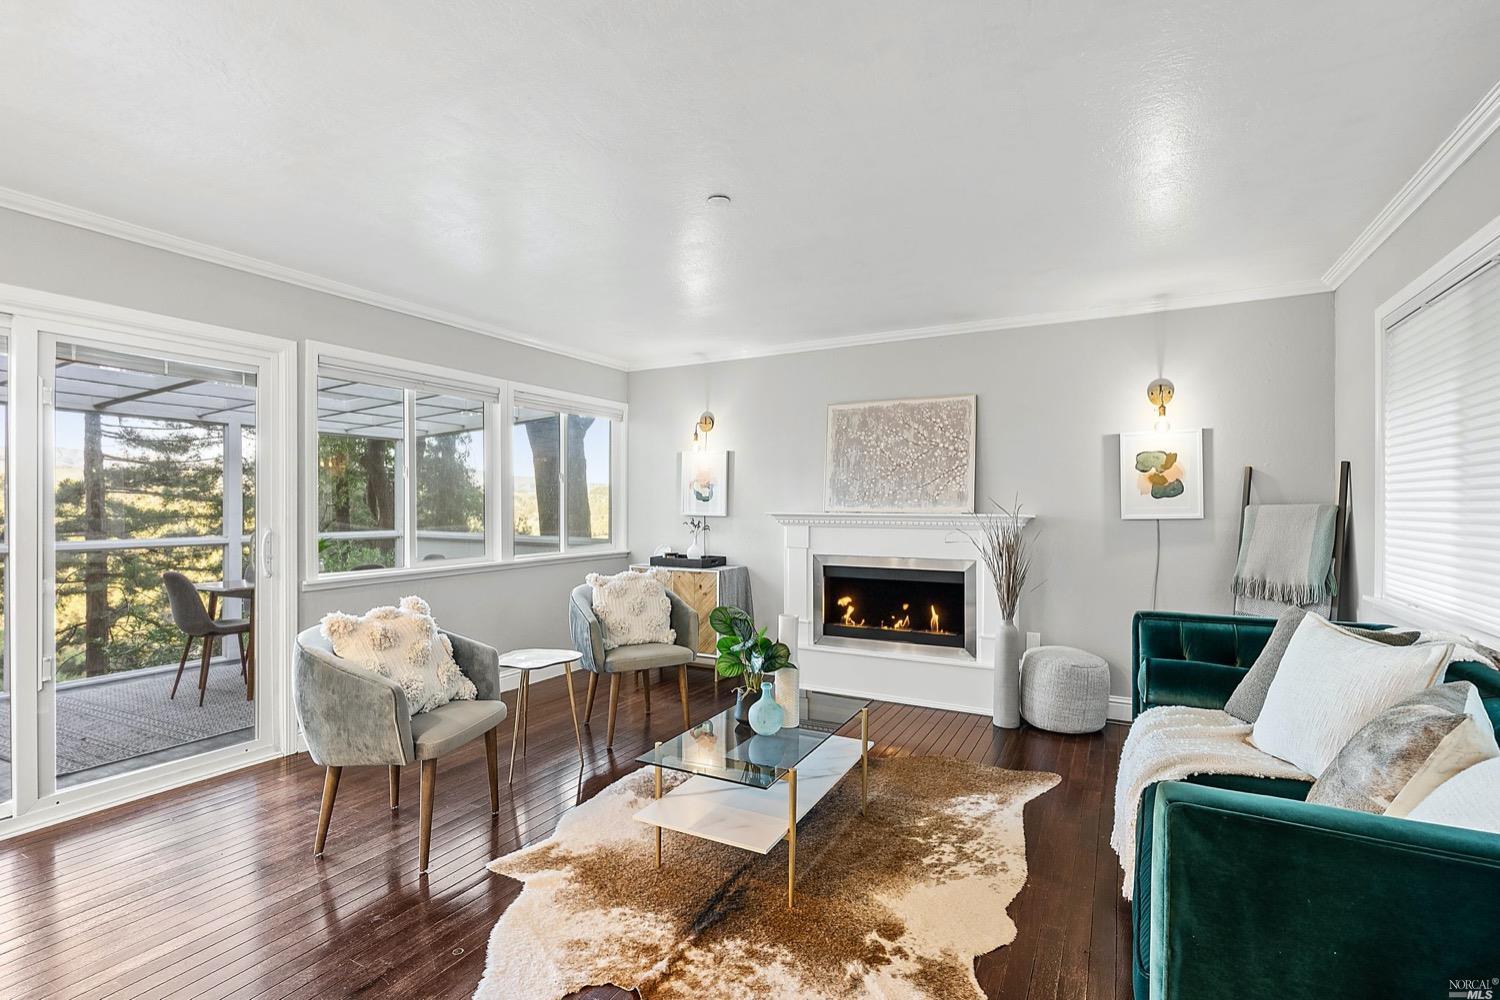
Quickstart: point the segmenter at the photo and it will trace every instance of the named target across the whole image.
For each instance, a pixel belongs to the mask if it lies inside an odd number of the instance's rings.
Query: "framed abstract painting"
[[[694,451],[680,452],[680,478],[681,514],[693,516],[726,516],[728,488],[728,453],[721,451]]]
[[[1139,432],[1121,432],[1120,437],[1120,506],[1122,519],[1200,519],[1204,517],[1204,475],[1202,431],[1198,429]]]

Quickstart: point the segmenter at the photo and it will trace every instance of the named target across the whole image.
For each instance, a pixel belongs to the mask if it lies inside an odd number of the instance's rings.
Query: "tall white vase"
[[[775,699],[784,711],[784,727],[793,728],[800,726],[800,672],[798,668],[792,667],[776,671]],[[791,660],[795,663],[798,656],[798,615],[780,614],[778,618],[778,640],[789,647]]]
[[[1008,729],[1018,728],[1020,724],[1020,661],[1024,648],[1025,639],[1012,618],[1005,620],[999,630],[997,637],[994,675],[993,724],[998,727]]]

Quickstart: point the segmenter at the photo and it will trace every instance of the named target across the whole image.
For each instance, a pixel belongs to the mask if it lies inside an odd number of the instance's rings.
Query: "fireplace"
[[[889,650],[919,650],[925,654],[973,660],[975,653],[975,562],[964,560],[814,555],[814,643],[820,645]]]

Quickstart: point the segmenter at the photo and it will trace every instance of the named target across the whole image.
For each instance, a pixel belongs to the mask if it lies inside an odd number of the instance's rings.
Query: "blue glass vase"
[[[762,682],[759,698],[751,706],[748,713],[748,720],[753,730],[759,735],[768,736],[777,733],[782,727],[784,715],[782,708],[775,702],[772,679],[767,676]]]

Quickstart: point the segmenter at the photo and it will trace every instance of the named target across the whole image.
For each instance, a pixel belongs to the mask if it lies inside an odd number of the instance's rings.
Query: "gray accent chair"
[[[507,707],[501,699],[499,653],[492,647],[447,631],[456,663],[477,689],[476,701],[456,701],[413,717],[409,712],[405,694],[399,683],[337,656],[317,625],[298,634],[294,679],[294,705],[312,760],[327,769],[314,853],[322,856],[342,769],[347,766],[388,766],[390,809],[399,807],[400,767],[421,761],[419,871],[427,872],[437,760],[482,736],[485,741],[492,815],[499,812],[497,748],[500,724],[507,718]]]
[[[241,672],[247,678],[246,638],[250,630],[248,619],[214,619],[209,613],[193,584],[185,575],[174,571],[166,571],[161,575],[174,623],[187,637],[169,697],[174,700],[195,638],[203,641],[199,678],[199,707],[204,704],[208,672],[214,646],[216,640],[225,640],[232,635],[238,637]]]
[[[608,675],[610,680],[606,748],[612,747],[619,696],[621,675],[677,666],[684,730],[691,728],[687,687],[687,665],[695,660],[699,629],[698,613],[671,591],[667,591],[671,606],[670,623],[676,634],[674,643],[652,643],[618,647],[608,651],[604,650],[604,629],[592,609],[592,588],[586,583],[572,590],[569,603],[569,621],[574,647],[582,656],[581,666],[589,672],[585,711],[585,725],[589,724],[600,675]],[[649,682],[643,686],[646,714],[651,712],[650,687]]]

